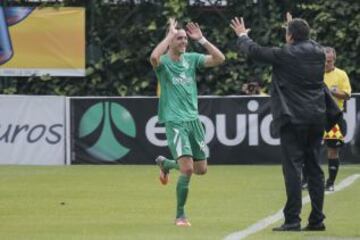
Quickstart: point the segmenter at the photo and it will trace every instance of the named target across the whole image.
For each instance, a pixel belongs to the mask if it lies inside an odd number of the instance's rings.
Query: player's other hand
[[[191,22],[186,25],[186,30],[187,34],[191,39],[196,41],[200,40],[203,36],[202,32],[198,24],[199,23],[195,23]]]

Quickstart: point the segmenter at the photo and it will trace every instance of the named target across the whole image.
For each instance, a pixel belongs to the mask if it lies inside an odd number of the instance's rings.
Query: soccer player
[[[176,20],[171,18],[169,21],[169,28],[165,38],[156,46],[151,55],[150,60],[160,84],[160,94],[158,114],[159,122],[165,124],[167,140],[169,148],[174,160],[160,156],[155,160],[160,168],[160,180],[163,185],[167,184],[169,175],[171,169],[179,169],[181,174],[178,179],[176,190],[177,203],[177,207],[175,223],[178,226],[192,226],[186,217],[184,209],[188,194],[190,180],[193,173],[200,175],[205,174],[207,170],[206,149],[206,145],[204,141],[204,130],[198,117],[198,108],[196,74],[196,70],[200,68],[217,66],[224,62],[225,58],[221,51],[212,44],[204,37],[198,24],[190,22],[186,25],[186,29],[179,27]],[[188,42],[188,38],[192,39],[203,46],[207,50],[207,55],[193,52],[186,52]]]
[[[336,54],[335,49],[330,47],[326,47],[325,50],[326,57],[325,68],[325,72],[324,79],[325,83],[331,92],[341,110],[344,111],[344,102],[350,98],[351,94],[351,86],[346,72],[336,67],[335,66]],[[328,168],[328,173],[329,175],[326,181],[325,189],[328,191],[334,191],[334,184],[339,168],[340,163],[339,156],[339,151],[344,142],[345,126],[346,122],[342,118],[341,121],[333,127],[331,131],[327,132],[324,137],[325,142],[327,146]]]

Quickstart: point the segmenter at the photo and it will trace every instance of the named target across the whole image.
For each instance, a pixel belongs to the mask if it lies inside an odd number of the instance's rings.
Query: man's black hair
[[[308,40],[310,36],[310,28],[308,24],[305,20],[298,18],[296,18],[294,19],[288,23],[287,31],[288,35],[291,35],[293,40],[296,42],[297,41],[301,41]]]

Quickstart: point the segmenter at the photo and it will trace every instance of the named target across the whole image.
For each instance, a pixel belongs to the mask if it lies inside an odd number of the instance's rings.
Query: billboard
[[[38,76],[42,75],[61,76],[76,76],[80,77],[85,75],[85,12],[84,8],[72,7],[66,7],[57,8],[47,7],[43,8],[25,7],[0,7],[0,76]]]
[[[40,165],[65,165],[65,97],[55,96],[18,96],[0,95],[0,111],[1,115],[0,122],[0,164]]]
[[[157,155],[171,156],[167,146],[164,126],[158,123],[157,112],[158,99],[139,97],[121,98],[111,97],[103,98],[70,98],[70,127],[71,135],[70,139],[71,164],[116,164],[120,163],[129,164],[152,164]],[[205,129],[205,140],[208,145],[209,164],[257,164],[280,163],[282,156],[280,146],[280,140],[271,132],[272,117],[270,110],[270,99],[266,97],[252,97],[231,96],[227,97],[200,97],[199,102],[200,119]],[[345,140],[346,144],[342,151],[344,158],[347,162],[356,162],[357,158],[351,154],[349,143],[353,137],[355,129],[356,114],[360,109],[360,96],[355,96],[348,102],[345,117],[347,125],[347,131]]]

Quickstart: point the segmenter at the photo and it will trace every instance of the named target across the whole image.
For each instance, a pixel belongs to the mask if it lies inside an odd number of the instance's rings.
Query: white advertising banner
[[[26,96],[0,95],[0,164],[42,165],[65,165],[65,97],[57,96]]]

